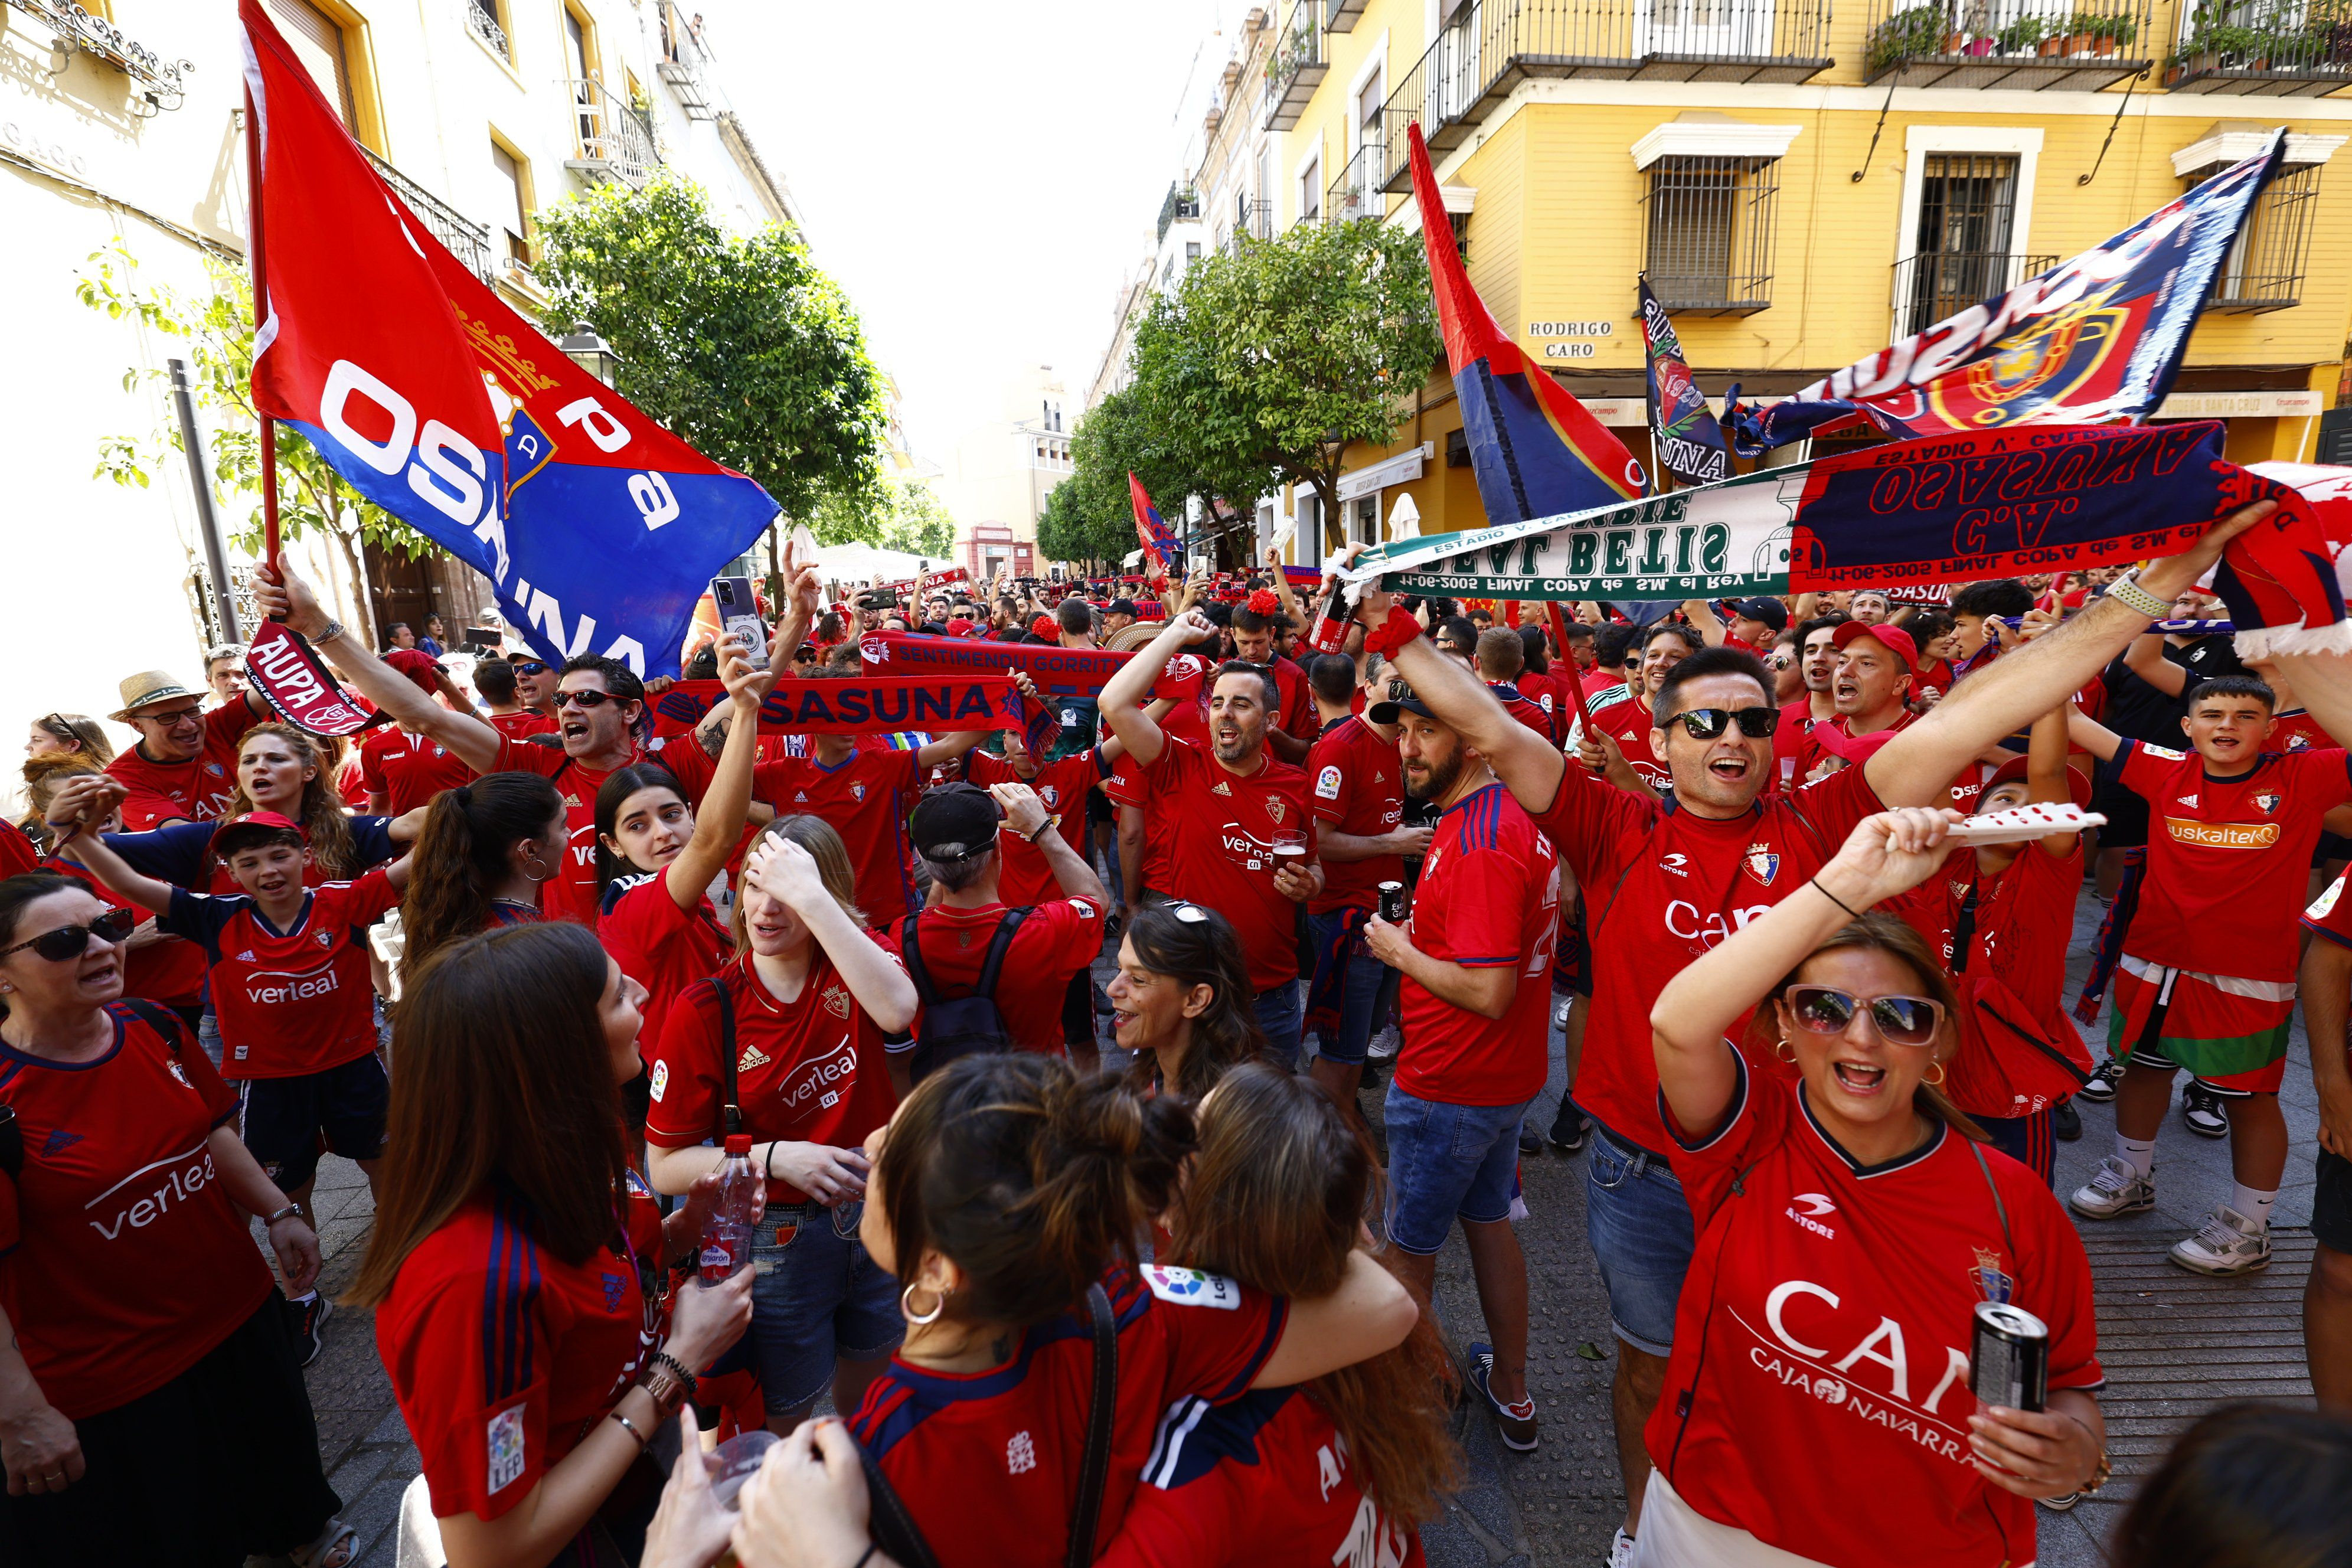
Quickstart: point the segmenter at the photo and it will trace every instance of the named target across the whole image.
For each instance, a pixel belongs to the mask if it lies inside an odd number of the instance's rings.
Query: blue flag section
[[[1722,430],[1692,377],[1669,315],[1652,292],[1644,276],[1638,282],[1638,300],[1647,361],[1647,401],[1654,464],[1685,488],[1722,480],[1729,476],[1728,457]]]

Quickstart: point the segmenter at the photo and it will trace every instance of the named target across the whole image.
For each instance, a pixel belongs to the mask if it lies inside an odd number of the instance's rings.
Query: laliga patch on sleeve
[[[524,1406],[520,1403],[494,1416],[487,1427],[488,1490],[494,1494],[521,1478],[525,1470],[525,1446]]]
[[[650,1074],[649,1094],[652,1100],[657,1102],[663,1100],[668,1076],[668,1069],[666,1060],[656,1060]]]
[[[2139,743],[2139,750],[2145,754],[2173,762],[2186,761],[2187,752],[2144,742]]]
[[[1151,1293],[1161,1301],[1178,1305],[1212,1307],[1227,1310],[1237,1310],[1241,1303],[1238,1288],[1233,1279],[1186,1268],[1147,1265],[1142,1268],[1143,1278]]]
[[[1071,907],[1084,919],[1089,919],[1095,917],[1097,911],[1094,905],[1086,900],[1075,898],[1067,900]]]
[[[2305,919],[2315,922],[2325,921],[2332,912],[2345,893],[2347,882],[2352,882],[2352,872],[2348,872],[2335,880],[2305,912]]]
[[[1334,801],[1341,791],[1341,770],[1336,765],[1327,765],[1318,775],[1316,786],[1317,797]]]

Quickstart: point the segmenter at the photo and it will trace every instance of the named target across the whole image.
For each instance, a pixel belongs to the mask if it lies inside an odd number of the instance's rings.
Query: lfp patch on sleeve
[[[667,1087],[668,1072],[667,1060],[656,1060],[650,1078],[649,1097],[654,1101],[658,1102],[662,1100]]]
[[[1230,1279],[1187,1268],[1145,1265],[1142,1269],[1143,1279],[1155,1298],[1171,1304],[1211,1307],[1227,1310],[1237,1310],[1242,1302],[1237,1285]]]
[[[1318,797],[1327,800],[1336,800],[1340,793],[1342,777],[1340,769],[1336,765],[1328,765],[1320,771],[1316,786],[1316,792]]]
[[[525,1447],[524,1405],[518,1404],[494,1416],[487,1428],[488,1491],[495,1493],[520,1479],[526,1469]]]

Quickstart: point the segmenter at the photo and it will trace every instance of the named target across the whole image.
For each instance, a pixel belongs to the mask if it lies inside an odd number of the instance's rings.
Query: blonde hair
[[[814,815],[799,814],[775,818],[763,827],[745,851],[746,859],[761,843],[772,837],[795,843],[811,854],[824,887],[851,921],[861,928],[871,926],[868,917],[855,902],[855,874],[844,842],[835,827]],[[745,901],[739,892],[733,905],[732,924],[737,952],[741,955],[751,950],[744,911]]]

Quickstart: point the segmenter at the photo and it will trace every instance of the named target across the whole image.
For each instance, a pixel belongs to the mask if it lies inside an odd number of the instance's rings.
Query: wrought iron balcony
[[[1294,128],[1328,68],[1322,22],[1322,0],[1292,0],[1282,26],[1271,40],[1265,63],[1265,128],[1283,132]]]
[[[652,126],[626,99],[593,78],[566,81],[573,96],[580,157],[566,161],[566,165],[592,183],[617,181],[641,190],[662,164]]]
[[[660,0],[658,21],[662,58],[656,64],[656,74],[669,87],[688,120],[711,121],[718,119],[720,107],[713,101],[712,62],[704,25],[698,14],[689,18],[675,0]]]
[[[2259,197],[2247,223],[2224,259],[2205,308],[2218,313],[2252,314],[2290,308],[2301,302],[2311,235],[2315,227],[2320,165],[2302,164],[2285,166]],[[2221,171],[2220,165],[2189,174],[2184,182],[2189,185]]]
[[[6,0],[6,4],[49,27],[53,48],[68,59],[79,52],[121,69],[141,87],[136,100],[149,106],[139,112],[144,117],[180,108],[184,100],[184,74],[194,69],[189,59],[169,60],[127,37],[114,23],[69,0]]]
[[[1834,64],[1826,53],[1832,0],[1469,0],[1403,78],[1382,108],[1384,152],[1381,189],[1398,193],[1409,187],[1408,128],[1417,122],[1433,151],[1459,145],[1526,79],[1543,77],[1726,82],[1802,82]]]
[[[2140,74],[2153,68],[2150,0],[1873,0],[1866,18],[1864,78],[1874,83],[1893,74],[1900,86],[1979,89],[2094,90]]]
[[[466,10],[466,23],[468,29],[499,57],[511,64],[513,57],[509,38],[497,14],[496,0],[468,0]]]
[[[1937,252],[1913,256],[1895,263],[1893,297],[1897,321],[1895,337],[1907,337],[2056,266],[2058,256],[1986,252]]]
[[[2352,0],[2309,0],[2309,4],[2205,4],[2184,8],[2178,51],[2168,59],[2164,83],[2172,91],[2251,96],[2319,96],[2352,85]]]
[[[1328,32],[1342,33],[1352,31],[1357,20],[1368,6],[1369,0],[1328,0],[1326,27]]]
[[[371,163],[432,235],[485,284],[496,281],[490,264],[488,226],[475,224],[369,149],[362,148]]]
[[[1365,217],[1379,218],[1385,216],[1386,203],[1379,192],[1377,176],[1382,150],[1376,144],[1368,143],[1358,150],[1327,190],[1322,216],[1327,223],[1337,224]]]
[[[1197,222],[1202,216],[1198,194],[1191,187],[1181,187],[1172,182],[1159,215],[1156,245],[1164,241],[1169,228],[1177,222]]]

